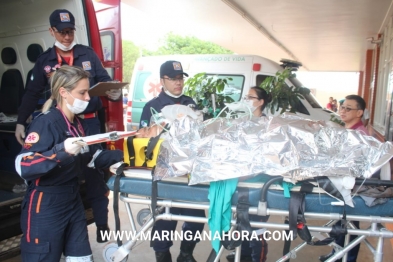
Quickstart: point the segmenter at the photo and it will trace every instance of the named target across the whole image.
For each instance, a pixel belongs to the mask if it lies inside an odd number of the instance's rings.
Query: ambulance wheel
[[[111,256],[116,252],[119,247],[118,247],[117,243],[113,242],[110,242],[106,244],[103,249],[103,257],[105,261],[106,262],[111,262],[114,260],[111,260]],[[128,260],[128,256],[127,256],[120,262],[126,262]]]
[[[143,226],[146,221],[146,218],[151,215],[151,212],[149,208],[144,208],[146,209],[142,209],[138,212],[137,217],[137,221],[140,226]]]

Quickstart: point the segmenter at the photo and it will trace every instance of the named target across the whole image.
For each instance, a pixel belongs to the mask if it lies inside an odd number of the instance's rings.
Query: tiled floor
[[[129,254],[127,261],[132,262],[151,261],[155,261],[153,250],[149,246],[148,240],[143,242],[138,242]],[[291,261],[311,262],[318,261],[318,257],[322,254],[330,252],[331,248],[327,246],[319,247],[307,246],[295,255],[297,255],[296,259],[291,259]],[[89,232],[89,236],[95,262],[106,262],[103,258],[102,254],[105,246],[108,243],[100,244],[95,241],[96,235],[95,225],[93,224],[88,227]],[[211,250],[211,245],[209,241],[202,241],[195,247],[194,256],[197,261],[206,261],[207,258]],[[283,241],[269,241],[269,242],[268,261],[276,261],[282,254]],[[131,228],[126,210],[123,203],[119,204],[122,230],[130,230]],[[358,258],[358,262],[362,262],[373,261],[373,257],[371,253],[368,249],[365,244],[362,244]],[[392,261],[393,253],[390,241],[384,241],[384,262],[388,262]],[[174,262],[179,252],[180,241],[175,241],[171,251],[173,260]],[[110,224],[111,230],[115,228],[112,204],[112,196],[111,194],[110,208]],[[146,206],[134,204],[132,207],[132,211],[135,218],[138,211]],[[279,217],[270,217],[269,222],[282,223],[283,218]],[[308,221],[308,225],[321,225],[326,221]],[[14,258],[6,260],[6,262],[17,262],[21,261],[20,257],[14,257]],[[299,245],[301,241],[297,239],[292,243],[292,247]],[[225,251],[220,261],[226,261],[225,255],[229,253],[229,251]],[[377,242],[375,238],[371,238],[371,243],[375,246]],[[178,222],[178,229],[180,229],[182,222]],[[367,227],[367,224],[361,224],[362,229],[363,228]],[[206,225],[204,230],[208,230],[208,226]]]

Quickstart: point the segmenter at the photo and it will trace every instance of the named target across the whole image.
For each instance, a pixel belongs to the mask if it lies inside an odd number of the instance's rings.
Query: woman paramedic
[[[267,258],[268,248],[267,240],[263,239],[263,235],[260,235],[259,241],[254,239],[251,241],[243,241],[241,249],[241,261],[265,262]],[[266,106],[271,100],[271,96],[263,89],[257,86],[250,87],[248,94],[244,98],[244,102],[246,102],[250,108],[252,112],[254,117],[261,117],[266,115],[262,112]],[[249,219],[255,221],[261,221],[265,222],[268,218],[255,215],[249,215]],[[235,251],[226,256],[226,259],[231,262],[234,261],[235,255]],[[257,228],[253,228],[253,230],[258,230]]]
[[[67,262],[78,261],[93,261],[91,248],[89,243],[84,208],[79,193],[78,176],[85,165],[91,168],[103,169],[123,159],[123,153],[119,150],[102,150],[99,144],[88,146],[80,141],[82,137],[90,134],[87,125],[76,115],[85,109],[90,99],[88,92],[89,88],[89,74],[80,67],[62,66],[51,77],[51,91],[52,95],[43,106],[43,113],[36,118],[30,125],[21,153],[17,157],[15,163],[17,172],[26,180],[28,187],[22,206],[21,226],[23,233],[21,245],[22,260],[31,262],[40,261],[59,261],[63,252]],[[52,106],[55,99],[58,103]]]

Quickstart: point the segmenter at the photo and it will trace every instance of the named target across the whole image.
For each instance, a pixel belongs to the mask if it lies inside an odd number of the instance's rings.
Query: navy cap
[[[58,9],[54,11],[53,11],[49,18],[50,24],[51,27],[55,27],[58,31],[61,31],[66,28],[70,28],[75,29],[75,19],[72,13],[65,9]]]
[[[182,74],[188,77],[188,74],[184,72],[183,73],[183,69],[181,63],[177,61],[169,60],[171,61],[167,61],[161,65],[160,70],[160,78],[163,78],[165,75],[171,78],[173,78],[177,76],[178,75]]]

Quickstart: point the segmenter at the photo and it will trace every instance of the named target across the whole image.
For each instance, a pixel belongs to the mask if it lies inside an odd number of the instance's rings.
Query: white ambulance
[[[208,75],[216,75],[223,78],[228,77],[232,78],[224,92],[230,95],[235,101],[239,101],[242,97],[248,93],[249,88],[256,85],[258,86],[269,76],[273,76],[291,62],[291,66],[296,66],[296,63],[284,59],[282,65],[268,59],[254,55],[171,55],[169,56],[160,56],[142,57],[138,59],[135,65],[130,84],[129,96],[129,100],[132,100],[132,109],[127,113],[132,116],[128,118],[133,120],[126,124],[128,130],[138,128],[142,110],[146,102],[157,96],[161,90],[159,72],[161,64],[168,60],[174,60],[182,62],[184,72],[188,73],[190,77],[198,73],[204,72]],[[317,120],[329,120],[332,112],[323,108],[312,94],[308,94],[297,109],[298,113],[310,119]],[[303,86],[297,78],[287,79],[288,86]]]

